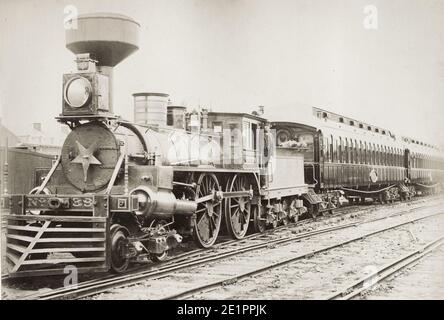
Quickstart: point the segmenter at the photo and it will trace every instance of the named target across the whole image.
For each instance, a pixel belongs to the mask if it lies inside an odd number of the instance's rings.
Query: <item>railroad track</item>
[[[124,286],[146,280],[166,276],[183,269],[212,262],[248,252],[271,246],[275,246],[321,234],[328,233],[337,230],[354,227],[361,224],[368,223],[406,214],[419,208],[410,208],[384,217],[376,218],[358,222],[353,222],[302,233],[295,235],[279,236],[275,229],[268,233],[251,235],[246,239],[239,241],[230,241],[218,244],[210,250],[199,250],[179,255],[167,262],[157,267],[146,269],[129,274],[118,276],[106,277],[102,279],[96,279],[80,283],[75,287],[68,287],[52,290],[51,292],[34,294],[23,297],[23,299],[41,299],[46,300],[51,299],[84,298],[99,293],[103,292],[111,288]],[[425,207],[442,207],[442,203],[438,205],[431,205]],[[277,230],[288,230],[289,226]],[[253,239],[257,243],[252,243]]]
[[[320,216],[315,219],[311,218],[298,221],[294,223],[290,223],[286,225],[279,226],[276,228],[267,230],[263,233],[259,234],[257,233],[249,234],[240,240],[232,239],[219,241],[209,249],[202,249],[198,248],[171,256],[169,259],[163,262],[156,263],[154,267],[168,265],[187,259],[194,257],[202,253],[207,253],[220,247],[235,244],[241,244],[262,236],[266,234],[274,233],[283,230],[297,226],[307,225],[315,221],[319,222],[350,213],[354,213],[356,214],[370,211],[381,206],[375,204],[371,204],[364,207],[355,205],[350,205],[336,209],[334,215]],[[145,263],[144,265],[135,266],[128,270],[126,274],[130,274],[148,269]],[[98,281],[111,279],[116,277],[116,275],[108,274],[104,276],[97,277],[93,280],[84,281],[81,283],[88,283],[91,281]],[[2,281],[7,281],[11,279],[8,275],[2,275]],[[395,204],[387,204],[387,206],[395,206]],[[418,202],[422,202],[422,198],[416,201]],[[356,209],[359,210],[352,211]]]
[[[422,247],[407,254],[379,268],[372,273],[348,285],[337,291],[325,299],[332,300],[349,300],[357,296],[375,286],[388,277],[413,264],[440,247],[444,244],[444,236],[441,236]]]
[[[222,287],[226,285],[235,283],[243,279],[252,277],[282,266],[304,259],[310,258],[316,255],[363,239],[371,236],[397,228],[415,222],[444,214],[444,210],[439,212],[401,222],[378,230],[365,233],[350,239],[327,246],[320,249],[301,254],[273,263],[242,273],[216,280],[217,281],[196,286],[190,289],[184,290],[162,298],[162,300],[185,299],[191,298],[193,295],[213,290]],[[417,250],[383,269],[387,274],[382,277],[384,278],[400,269],[400,268],[410,264],[432,251],[431,246],[436,244],[439,240],[441,246],[444,236],[427,245],[425,248],[430,247],[426,252],[422,252],[423,248]],[[357,284],[352,287],[358,289],[351,292],[350,286],[342,290],[335,296],[341,296],[345,293],[349,293],[346,297],[353,297],[361,292],[359,286],[368,281],[368,276]],[[395,265],[397,269],[390,269]]]

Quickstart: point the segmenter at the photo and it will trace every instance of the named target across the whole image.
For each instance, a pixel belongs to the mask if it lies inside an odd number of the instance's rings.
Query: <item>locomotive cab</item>
[[[320,166],[319,143],[319,134],[316,128],[306,125],[297,123],[285,122],[274,122],[273,127],[276,131],[276,145],[282,147],[292,147],[297,148],[304,154],[304,170],[305,182],[309,185],[315,188],[315,190],[319,190],[320,186]]]
[[[220,163],[223,168],[240,169],[256,169],[263,165],[261,155],[261,148],[264,149],[264,137],[263,133],[266,122],[266,119],[254,115],[241,113],[209,112],[207,121],[208,125],[203,126],[203,132],[207,131],[211,131],[215,134],[219,134],[221,138],[221,156]]]

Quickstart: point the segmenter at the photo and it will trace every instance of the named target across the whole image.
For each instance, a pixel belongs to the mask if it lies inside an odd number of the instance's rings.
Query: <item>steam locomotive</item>
[[[169,251],[186,238],[193,238],[197,245],[204,248],[211,247],[223,231],[235,239],[242,239],[250,228],[257,232],[304,217],[333,211],[343,197],[354,198],[376,197],[386,201],[396,199],[395,189],[407,198],[413,194],[412,181],[426,188],[435,188],[430,179],[443,179],[443,158],[433,157],[435,167],[426,169],[404,166],[403,162],[415,163],[421,153],[395,145],[395,139],[386,133],[373,131],[369,133],[358,126],[350,126],[352,120],[333,121],[335,115],[315,108],[315,113],[321,122],[319,126],[285,122],[270,122],[259,114],[216,112],[205,110],[187,113],[183,107],[168,105],[168,96],[160,93],[134,93],[136,108],[143,111],[135,124],[114,115],[112,93],[113,68],[138,48],[139,24],[129,17],[113,14],[79,15],[76,29],[66,29],[67,48],[76,54],[77,71],[63,75],[62,111],[56,120],[70,127],[71,131],[64,142],[61,153],[42,183],[28,194],[12,195],[3,203],[11,210],[7,217],[6,254],[10,276],[30,276],[63,274],[66,266],[74,265],[79,273],[107,271],[124,272],[132,261],[165,260]],[[386,135],[387,144],[373,144],[382,139],[376,133]]]
[[[168,106],[167,94],[141,93],[134,95],[135,102],[140,104],[146,118],[136,124],[122,119],[113,113],[112,84],[114,67],[137,49],[139,25],[129,17],[111,14],[79,15],[76,29],[66,29],[67,48],[76,54],[77,71],[63,75],[62,111],[56,120],[70,127],[71,131],[64,142],[61,153],[42,183],[27,195],[11,195],[7,202],[11,212],[7,217],[6,253],[10,276],[31,276],[63,273],[65,265],[75,265],[79,273],[105,271],[124,272],[131,261],[148,260],[164,260],[170,250],[185,238],[193,238],[199,247],[208,248],[214,244],[223,226],[224,232],[236,239],[242,239],[250,227],[262,232],[266,227],[297,220],[304,213],[317,213],[334,208],[333,204],[324,201],[304,181],[303,148],[276,147],[274,134],[269,122],[258,115],[201,111],[188,114],[180,107]]]

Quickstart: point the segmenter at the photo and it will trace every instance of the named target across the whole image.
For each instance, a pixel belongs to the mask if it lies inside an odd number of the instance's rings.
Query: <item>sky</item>
[[[265,106],[266,115],[275,120],[303,121],[313,105],[405,135],[444,145],[442,126],[444,118],[444,0],[217,0],[0,0],[0,114],[3,124],[18,134],[30,127],[32,122],[42,122],[44,130],[54,133],[59,130],[54,117],[61,112],[62,74],[75,70],[74,55],[65,48],[64,8],[73,4],[79,13],[110,12],[128,15],[141,24],[139,50],[117,66],[114,72],[114,111],[125,118],[133,120],[132,93],[143,91],[168,93],[173,102],[191,107],[209,107],[214,111],[229,111],[250,112],[260,105]],[[372,8],[370,29],[368,5]],[[376,9],[377,25],[374,18]]]

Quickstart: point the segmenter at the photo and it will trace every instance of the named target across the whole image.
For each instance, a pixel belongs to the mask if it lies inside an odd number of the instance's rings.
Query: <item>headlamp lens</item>
[[[65,100],[71,107],[75,108],[79,108],[85,105],[89,99],[91,95],[91,91],[92,91],[90,82],[86,79],[82,77],[77,77],[79,78],[74,78],[66,84],[65,91]]]

